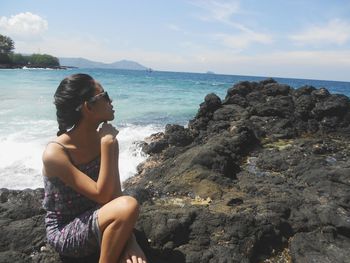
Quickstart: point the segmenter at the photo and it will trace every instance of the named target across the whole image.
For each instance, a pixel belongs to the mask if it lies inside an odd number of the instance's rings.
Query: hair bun
[[[67,132],[67,130],[59,130],[57,133],[57,137]]]

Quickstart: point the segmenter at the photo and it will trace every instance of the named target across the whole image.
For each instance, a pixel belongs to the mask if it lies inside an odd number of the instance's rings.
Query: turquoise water
[[[55,119],[55,109],[53,103],[53,95],[59,83],[64,77],[74,73],[83,72],[89,74],[101,83],[104,88],[111,95],[116,113],[116,118],[113,122],[121,132],[118,136],[120,143],[120,169],[122,181],[135,173],[137,164],[146,158],[134,142],[142,140],[147,136],[158,131],[162,131],[166,123],[177,123],[185,126],[189,119],[193,118],[206,94],[213,92],[222,98],[226,96],[226,91],[236,82],[245,80],[254,81],[265,79],[265,77],[237,76],[227,75],[166,72],[154,72],[119,70],[95,69],[45,70],[19,70],[0,70],[0,186],[15,189],[42,187],[41,168],[41,154],[47,142],[55,137],[57,126]],[[305,85],[312,85],[318,88],[325,87],[334,93],[342,93],[350,96],[350,83],[329,81],[274,78],[279,82],[284,83],[296,88]]]

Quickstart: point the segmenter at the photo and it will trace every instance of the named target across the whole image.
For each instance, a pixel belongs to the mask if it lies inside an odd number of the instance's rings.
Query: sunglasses
[[[88,100],[86,101],[89,103],[93,103],[102,98],[103,98],[108,102],[112,102],[112,101],[109,96],[107,92],[106,91],[101,93],[100,93],[94,96]],[[78,111],[82,108],[83,104],[82,104],[78,106],[75,110]]]

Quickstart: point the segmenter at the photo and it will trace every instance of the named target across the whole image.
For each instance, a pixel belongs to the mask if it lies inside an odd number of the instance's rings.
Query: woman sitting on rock
[[[48,144],[43,154],[43,171],[45,187],[45,196],[43,205],[47,212],[45,219],[48,243],[52,245],[59,254],[66,257],[84,257],[99,251],[100,255],[99,262],[111,263],[115,262],[142,263],[146,262],[144,254],[136,241],[133,231],[138,215],[138,202],[130,196],[122,196],[118,167],[119,151],[116,128],[106,122],[114,119],[114,112],[111,100],[100,84],[87,74],[75,74],[64,79],[58,87],[54,96],[59,130],[56,139]],[[103,123],[100,129],[97,128]]]

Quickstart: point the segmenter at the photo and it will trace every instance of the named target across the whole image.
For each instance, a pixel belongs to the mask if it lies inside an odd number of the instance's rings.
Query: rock
[[[212,93],[206,96],[204,101],[201,105],[200,103],[200,108],[197,114],[197,117],[210,116],[212,112],[213,112],[219,108],[221,107],[221,100],[216,94]]]
[[[145,144],[142,148],[145,153],[150,154],[154,154],[162,152],[165,149],[169,146],[168,141],[164,139],[158,141],[152,142],[149,144]]]
[[[261,89],[262,94],[269,96],[273,96],[282,95],[284,96],[288,95],[291,89],[290,86],[276,83],[268,83],[270,84],[265,84],[262,90]]]
[[[297,233],[291,241],[291,253],[293,261],[298,262],[318,262],[322,263],[335,262],[349,262],[350,257],[350,253],[349,249],[350,245],[349,239],[348,237],[337,234],[337,230],[330,226],[326,226],[311,232],[305,233]]]
[[[224,100],[222,104],[225,105],[231,104],[235,104],[245,108],[246,106],[247,108],[248,104],[247,100],[243,97],[239,95],[233,95],[229,97],[228,97]]]
[[[1,223],[0,228],[1,235],[0,236],[0,262],[32,262],[30,256],[40,252],[40,248],[45,244],[45,238],[46,234],[44,226],[44,211],[41,206],[41,202],[43,198],[43,189],[30,190],[28,189],[22,191],[14,190],[0,189],[0,195],[1,199],[0,208],[0,219]]]
[[[328,90],[324,88],[320,88],[322,89],[314,90],[310,94],[318,100],[321,100],[328,97],[329,95],[330,97],[330,94]]]
[[[223,107],[219,109],[214,112],[213,119],[214,123],[218,122],[219,121],[233,121],[240,120],[244,114],[248,114],[245,109],[240,106],[236,105],[224,105]]]
[[[277,97],[269,99],[262,103],[255,105],[253,114],[259,116],[275,116],[284,118],[287,117],[291,116],[294,112],[294,104],[292,98],[288,96],[277,96]]]
[[[266,79],[259,82],[259,83],[263,85],[272,84],[277,83],[277,81],[272,78],[268,78]]]
[[[257,86],[257,83],[247,82],[249,81],[242,81],[244,82],[240,82],[234,85],[232,88],[228,89],[227,94],[225,99],[231,98],[232,97],[236,95],[238,95],[243,98],[252,91],[253,88]]]
[[[312,86],[306,85],[304,86],[303,86],[295,90],[294,89],[293,96],[297,98],[303,95],[311,95],[311,94],[315,89],[316,91],[316,88]]]
[[[166,138],[169,145],[181,146],[185,146],[191,143],[193,140],[192,136],[188,129],[186,129],[182,126],[178,125],[172,125],[168,124],[165,128],[165,138]]]
[[[313,108],[312,112],[317,120],[320,120],[324,117],[336,117],[340,118],[344,116],[349,109],[350,105],[350,101],[349,98],[343,95],[328,95],[325,100],[320,101],[316,103],[314,108]]]
[[[311,111],[314,107],[315,106],[315,102],[311,95],[299,95],[296,99],[294,103],[295,103],[295,113],[296,117],[302,119],[302,120],[306,120],[312,117]]]

